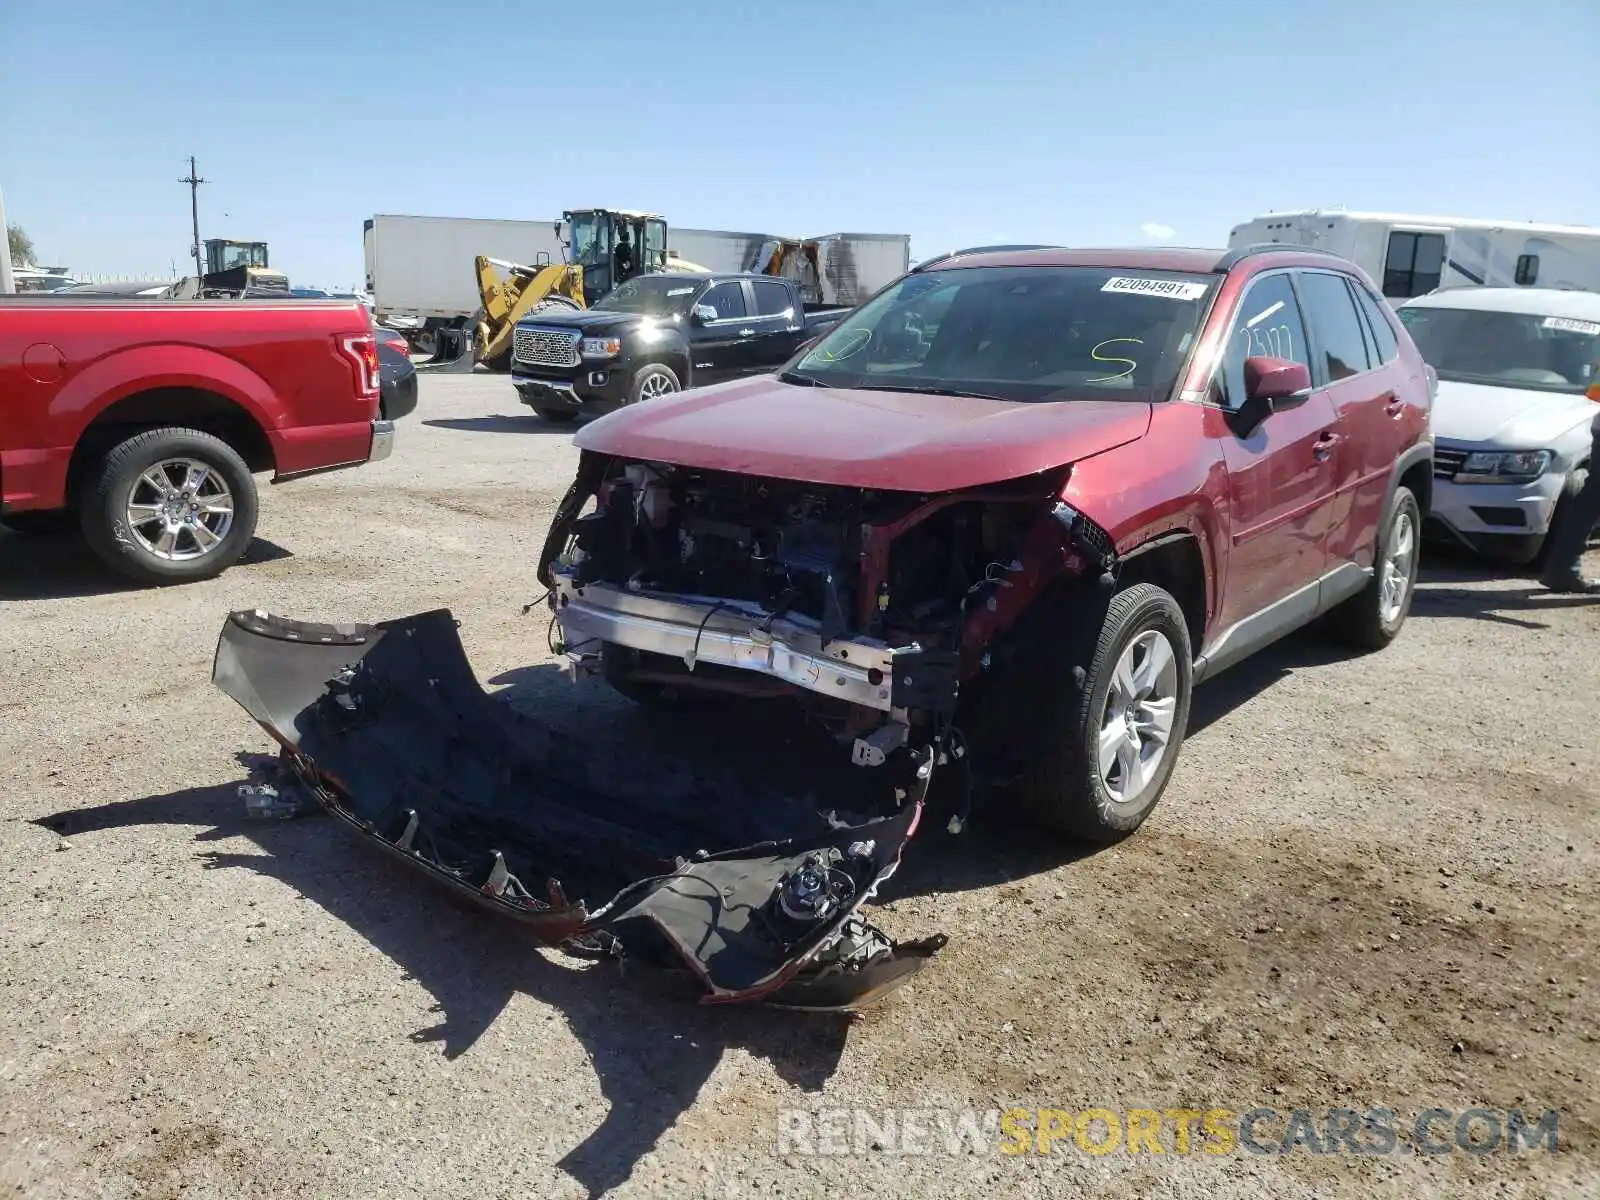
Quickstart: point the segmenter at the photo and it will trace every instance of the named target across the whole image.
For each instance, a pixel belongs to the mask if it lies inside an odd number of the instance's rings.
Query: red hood
[[[1151,405],[1124,401],[1023,403],[865,390],[830,389],[791,385],[766,376],[702,388],[618,410],[585,426],[573,438],[577,447],[609,455],[824,484],[933,493],[1005,481],[1076,461],[1140,438],[1150,425]]]

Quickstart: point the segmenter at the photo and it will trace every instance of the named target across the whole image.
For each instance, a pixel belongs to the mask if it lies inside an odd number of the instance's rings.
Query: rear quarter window
[[[1352,283],[1353,290],[1365,314],[1375,341],[1380,364],[1387,364],[1398,358],[1398,340],[1387,313],[1368,289],[1358,283]]]

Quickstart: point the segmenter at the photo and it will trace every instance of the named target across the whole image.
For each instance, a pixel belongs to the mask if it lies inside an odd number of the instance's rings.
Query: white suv
[[[1438,291],[1404,301],[1396,310],[1440,382],[1433,413],[1435,487],[1430,522],[1478,552],[1520,565],[1538,560],[1557,506],[1580,489],[1590,464],[1591,428],[1600,398],[1600,294],[1573,290],[1474,287]]]

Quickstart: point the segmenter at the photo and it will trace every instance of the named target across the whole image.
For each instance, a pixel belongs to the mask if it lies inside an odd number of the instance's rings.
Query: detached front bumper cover
[[[631,769],[609,749],[591,748],[539,725],[481,690],[446,609],[373,625],[329,625],[287,620],[258,610],[230,613],[219,638],[212,680],[259,722],[324,808],[400,859],[495,912],[518,919],[546,943],[609,949],[666,966],[685,965],[704,987],[703,1003],[762,1000],[787,1007],[827,1010],[856,1008],[902,984],[945,944],[944,936],[896,944],[864,920],[859,911],[895,869],[920,820],[932,772],[932,751],[902,757],[898,809],[887,816],[843,820],[777,795],[731,795],[689,772]],[[591,910],[588,896],[608,897]]]

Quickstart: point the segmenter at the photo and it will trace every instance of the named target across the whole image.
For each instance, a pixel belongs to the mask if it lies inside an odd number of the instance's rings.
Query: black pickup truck
[[[641,275],[615,288],[587,310],[547,312],[521,320],[515,329],[510,373],[521,400],[547,421],[564,422],[689,388],[775,370],[805,343],[833,326],[850,310],[849,306],[806,306],[795,281],[768,275],[663,272]]]

